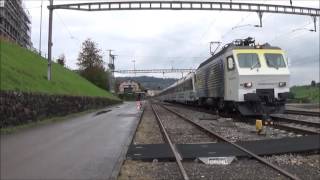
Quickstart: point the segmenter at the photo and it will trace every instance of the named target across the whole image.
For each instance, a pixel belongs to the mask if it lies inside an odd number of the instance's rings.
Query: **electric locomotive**
[[[209,106],[220,110],[237,111],[244,115],[250,116],[253,115],[266,115],[274,113],[282,113],[284,110],[285,102],[289,93],[289,77],[290,73],[288,67],[288,62],[284,51],[277,47],[272,46],[267,43],[260,45],[256,45],[254,38],[250,38],[236,40],[224,46],[219,52],[200,64],[195,73],[190,74],[164,90],[157,96],[164,101],[172,101],[184,103],[191,103],[203,106]]]

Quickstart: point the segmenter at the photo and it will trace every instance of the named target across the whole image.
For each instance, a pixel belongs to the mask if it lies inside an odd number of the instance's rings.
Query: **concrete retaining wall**
[[[2,128],[24,124],[41,120],[41,119],[58,116],[63,116],[69,114],[83,111],[96,108],[101,108],[110,105],[114,104],[119,103],[119,101],[107,99],[108,98],[92,97],[69,96],[59,95],[52,95],[37,93],[14,92],[12,91],[0,91],[0,127]]]

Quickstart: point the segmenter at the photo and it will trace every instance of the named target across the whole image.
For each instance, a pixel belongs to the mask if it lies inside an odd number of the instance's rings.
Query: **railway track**
[[[274,123],[272,127],[277,128],[275,129],[280,129],[293,132],[301,134],[320,134],[320,132],[318,131],[308,129],[299,127],[300,126],[291,125],[293,124],[288,124]]]
[[[320,122],[307,121],[305,120],[295,119],[283,117],[278,116],[274,115],[271,115],[271,118],[275,121],[283,122],[294,123],[308,126],[318,128],[320,128]]]
[[[312,111],[308,111],[294,110],[285,110],[285,114],[290,114],[301,115],[312,116],[316,116],[320,117],[320,112]]]
[[[168,111],[174,114],[185,121],[197,127],[203,131],[217,138],[218,139],[230,144],[240,150],[246,153],[253,158],[277,171],[281,174],[291,179],[295,179],[295,180],[299,179],[299,178],[287,171],[279,167],[278,166],[267,161],[263,158],[236,143],[230,141],[226,138],[214,132],[210,129],[207,127],[195,122],[184,115],[163,105],[159,104],[155,105],[153,103],[152,108],[152,109],[154,113],[159,124],[159,126],[164,135],[166,140],[170,146],[171,149],[176,161],[183,179],[187,180],[189,177],[182,163],[182,159],[180,155],[167,132],[162,122],[163,121],[159,115],[155,107],[156,106],[160,107],[159,106]]]
[[[274,123],[273,124],[274,127],[280,129],[286,130],[304,134],[320,134],[320,122],[309,121],[297,119],[295,119],[284,117],[273,115],[271,117]]]
[[[172,143],[171,139],[168,134],[161,120],[159,115],[155,109],[153,105],[151,105],[153,111],[155,115],[161,131],[163,134],[165,138],[165,141],[169,144],[170,148],[173,153],[178,166],[180,172],[184,180],[189,180],[189,178],[187,174],[185,169],[182,164],[182,159],[174,144]]]
[[[271,118],[273,122],[272,127],[279,129],[301,134],[309,135],[310,134],[320,134],[320,122],[309,121],[305,120],[288,118],[289,117],[284,117],[276,115],[271,115]],[[181,107],[196,111],[202,112],[214,115],[218,115],[217,113],[212,111],[212,110],[202,108],[179,104],[173,104],[167,103],[164,105],[171,106],[181,106]],[[297,113],[301,112],[302,114],[299,115],[301,115],[305,112],[307,112],[304,114],[311,114],[316,115],[317,112],[302,111],[293,111],[291,112]],[[253,122],[256,120],[251,118],[249,122]]]

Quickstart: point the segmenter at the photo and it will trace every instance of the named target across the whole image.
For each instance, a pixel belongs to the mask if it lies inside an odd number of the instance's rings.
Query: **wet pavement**
[[[91,113],[67,120],[21,131],[14,134],[6,135],[1,136],[1,179],[108,179],[110,176],[114,167],[118,160],[122,150],[134,125],[139,120],[139,113],[136,109],[134,102],[104,109],[104,113],[100,109],[100,114],[96,115],[97,112]]]

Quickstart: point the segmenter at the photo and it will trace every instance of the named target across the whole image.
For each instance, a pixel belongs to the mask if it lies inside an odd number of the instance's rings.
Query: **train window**
[[[282,67],[286,67],[283,56],[281,55],[283,54],[272,54],[267,53],[264,55],[267,63],[268,67],[272,67],[277,68],[277,69]]]
[[[192,90],[193,89],[192,80],[191,78],[188,82],[188,90]]]
[[[191,90],[192,88],[192,79],[188,79],[190,80],[186,80],[184,83],[184,91]]]
[[[258,55],[254,53],[242,53],[237,55],[238,59],[239,66],[242,68],[250,68],[261,67],[259,60]]]
[[[230,57],[227,57],[227,66],[228,70],[233,70],[234,68],[234,60],[232,56],[228,56]]]

